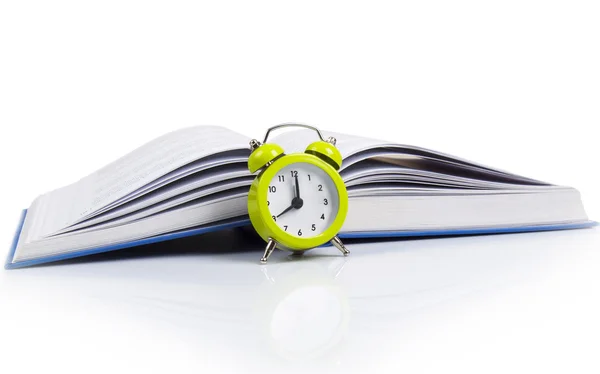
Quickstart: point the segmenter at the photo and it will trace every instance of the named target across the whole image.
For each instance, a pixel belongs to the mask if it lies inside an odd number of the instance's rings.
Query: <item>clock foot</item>
[[[266,264],[267,262],[267,260],[275,248],[277,243],[276,242],[275,240],[271,239],[269,239],[264,253],[262,258],[260,260],[261,264]]]
[[[350,254],[350,251],[347,249],[339,238],[340,237],[335,236],[331,241],[331,244],[334,246],[343,253],[344,256],[346,256]]]

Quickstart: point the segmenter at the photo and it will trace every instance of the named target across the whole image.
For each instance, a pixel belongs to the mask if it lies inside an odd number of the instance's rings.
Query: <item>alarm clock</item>
[[[251,222],[256,231],[267,243],[265,251],[260,261],[265,264],[275,248],[291,251],[295,254],[302,254],[306,251],[329,242],[347,256],[349,252],[337,235],[342,227],[348,211],[348,197],[345,185],[338,171],[342,163],[342,155],[335,146],[337,140],[330,136],[326,141],[316,127],[300,124],[283,124],[269,128],[262,143],[255,139],[250,142],[251,153],[248,160],[248,167],[251,173],[259,172],[251,185],[248,196],[248,211]],[[266,143],[271,131],[286,127],[300,127],[314,130],[320,139],[308,145],[304,153],[285,154],[282,147],[273,143]]]

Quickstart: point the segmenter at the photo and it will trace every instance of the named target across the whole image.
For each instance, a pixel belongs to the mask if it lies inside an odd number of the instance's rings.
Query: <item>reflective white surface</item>
[[[237,231],[97,256],[64,264],[0,272],[0,297],[4,364],[27,371],[104,372],[108,370],[146,372],[281,372],[399,372],[403,370],[439,372],[452,368],[465,372],[599,372],[600,298],[600,229],[540,233],[392,241],[348,244],[352,254],[345,259],[333,248],[320,248],[298,259],[276,250],[267,266],[258,265],[262,244]]]

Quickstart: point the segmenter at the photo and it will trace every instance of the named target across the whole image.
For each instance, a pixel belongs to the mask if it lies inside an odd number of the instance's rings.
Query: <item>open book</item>
[[[156,139],[101,169],[72,184],[39,196],[24,213],[6,264],[7,268],[21,267],[231,227],[247,225],[247,192],[254,177],[247,169],[250,138],[222,127],[199,126],[178,130]],[[338,147],[344,158],[341,173],[349,193],[349,212],[340,237],[372,237],[484,233],[526,231],[587,227],[595,224],[587,219],[578,191],[569,187],[558,186],[505,172],[427,149],[324,131],[324,135],[336,137]],[[301,130],[277,135],[270,141],[281,145],[287,153],[300,152],[316,138],[312,131]]]

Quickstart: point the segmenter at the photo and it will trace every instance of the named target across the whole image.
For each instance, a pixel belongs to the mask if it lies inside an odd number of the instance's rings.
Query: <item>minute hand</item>
[[[294,196],[298,199],[300,199],[300,190],[299,186],[298,177],[299,176],[295,175],[295,186],[296,196]]]

